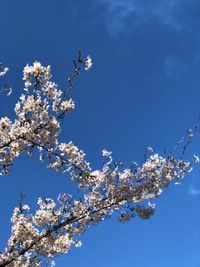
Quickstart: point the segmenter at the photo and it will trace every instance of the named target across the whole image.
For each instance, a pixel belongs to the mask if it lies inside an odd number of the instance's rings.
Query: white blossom
[[[60,194],[56,200],[49,198],[38,198],[38,209],[33,213],[27,204],[20,204],[14,211],[11,219],[12,225],[11,234],[4,252],[0,253],[0,266],[21,267],[42,266],[44,260],[52,266],[56,265],[52,257],[61,254],[68,253],[72,246],[81,247],[79,236],[90,227],[99,223],[117,214],[117,219],[120,223],[124,223],[137,216],[143,219],[148,219],[155,211],[155,200],[169,184],[173,180],[178,181],[183,178],[185,174],[191,171],[191,163],[179,159],[177,160],[170,155],[163,157],[157,154],[151,154],[142,165],[133,164],[129,167],[123,168],[122,164],[114,162],[111,151],[103,150],[104,163],[102,167],[92,170],[84,152],[71,142],[60,142],[59,137],[61,130],[60,119],[74,109],[74,101],[66,96],[66,92],[59,89],[57,84],[51,81],[51,71],[50,66],[44,67],[38,62],[34,62],[33,65],[28,65],[24,68],[23,75],[26,93],[21,95],[14,108],[16,117],[12,122],[8,117],[1,117],[0,122],[0,175],[7,175],[13,163],[14,158],[23,153],[33,157],[36,148],[39,155],[40,160],[46,162],[48,167],[63,173],[68,172],[70,177],[78,186],[81,192],[80,197],[76,199],[68,194]],[[84,69],[89,70],[92,66],[91,58],[87,56]],[[146,151],[153,153],[152,147],[148,147]],[[198,157],[194,156],[195,162],[200,161]],[[189,138],[193,137],[190,132]]]
[[[9,68],[8,67],[4,67],[0,69],[0,76],[2,76],[6,75],[6,74],[9,70]]]
[[[200,159],[199,156],[195,155],[192,157],[194,157],[194,161],[197,165],[198,164],[200,163]]]
[[[93,64],[90,56],[87,56],[85,62],[85,70],[90,70]]]

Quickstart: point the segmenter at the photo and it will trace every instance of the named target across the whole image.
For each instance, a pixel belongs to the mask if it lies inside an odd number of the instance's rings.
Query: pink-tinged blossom
[[[157,154],[150,155],[141,166],[134,163],[128,168],[123,168],[121,162],[117,163],[113,160],[112,153],[103,149],[104,165],[94,171],[86,160],[85,152],[71,142],[59,142],[58,138],[61,130],[60,119],[74,109],[74,103],[72,99],[67,98],[66,93],[59,89],[57,84],[51,81],[51,71],[50,66],[44,67],[38,62],[34,62],[31,66],[27,65],[24,69],[25,94],[22,94],[15,106],[16,119],[12,121],[7,117],[1,117],[0,122],[0,175],[7,175],[13,163],[14,158],[24,153],[32,157],[37,148],[40,160],[45,161],[48,167],[63,173],[67,173],[82,191],[81,195],[77,200],[68,194],[60,194],[56,201],[50,198],[38,198],[38,208],[35,212],[31,212],[29,206],[25,204],[15,208],[11,219],[12,225],[11,234],[4,252],[0,253],[0,267],[6,266],[11,267],[29,267],[34,266],[41,267],[44,261],[54,267],[53,256],[68,253],[72,246],[78,247],[82,245],[78,237],[90,227],[97,224],[114,215],[120,223],[124,223],[137,216],[143,219],[148,219],[155,211],[154,199],[158,197],[171,181],[180,181],[186,173],[191,172],[191,163],[181,160],[177,160],[170,155],[162,157]],[[91,69],[92,64],[91,59],[88,55],[85,62],[85,70]],[[149,147],[146,151],[153,154],[153,150]]]

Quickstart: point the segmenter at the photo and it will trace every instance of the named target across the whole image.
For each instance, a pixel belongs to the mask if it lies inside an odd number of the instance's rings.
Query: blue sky
[[[194,125],[200,113],[200,19],[200,3],[196,0],[89,0],[66,1],[46,0],[1,0],[0,5],[0,57],[10,69],[6,82],[14,89],[11,98],[1,95],[2,99],[0,108],[1,116],[7,115],[13,118],[13,107],[23,90],[22,71],[24,66],[36,60],[52,66],[53,80],[59,84],[61,88],[65,86],[67,76],[72,69],[72,61],[80,49],[85,56],[91,55],[94,65],[92,70],[79,76],[71,95],[76,103],[76,109],[63,122],[62,140],[71,140],[87,153],[87,158],[95,169],[101,165],[101,150],[105,148],[112,151],[115,160],[122,160],[128,165],[132,160],[142,162],[145,148],[150,145],[161,155],[164,147],[170,149],[189,127]],[[157,201],[156,214],[148,221],[135,219],[122,226],[113,219],[88,230],[81,238],[83,244],[82,248],[72,249],[69,254],[57,258],[57,266],[92,267],[119,267],[123,266],[152,267],[198,267],[200,260],[200,213],[199,209],[200,197],[200,171],[197,167],[193,173],[184,179],[181,186],[171,186],[165,190]],[[48,169],[36,159],[30,159],[23,156],[16,160],[10,176],[0,178],[0,223],[1,249],[5,245],[10,229],[10,217],[19,197],[19,192],[26,194],[26,202],[35,210],[38,196],[56,197],[59,192],[73,192],[77,190],[65,175],[60,175]],[[186,157],[190,158],[193,154],[200,154],[198,134],[189,148]]]

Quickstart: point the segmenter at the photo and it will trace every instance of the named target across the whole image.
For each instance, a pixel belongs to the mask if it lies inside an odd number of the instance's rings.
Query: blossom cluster
[[[23,153],[32,156],[36,147],[40,154],[40,159],[48,158],[49,162],[49,167],[52,167],[58,170],[61,165],[63,165],[63,161],[56,156],[58,150],[60,151],[58,140],[59,135],[61,130],[60,125],[60,119],[67,115],[70,111],[74,110],[75,105],[73,100],[67,96],[67,89],[63,90],[58,89],[58,85],[54,82],[51,81],[51,70],[50,66],[44,67],[38,62],[34,62],[31,66],[27,65],[24,69],[23,74],[23,79],[25,83],[25,93],[21,95],[20,99],[15,106],[16,119],[12,121],[7,117],[2,117],[0,120],[0,175],[7,175],[11,166],[13,165],[13,159]],[[79,165],[78,158],[81,155],[77,155],[76,160],[73,153],[72,158],[74,159],[70,160],[70,152],[68,156],[65,150],[65,157],[64,162],[68,164],[66,168],[70,168],[72,161],[75,168],[75,164]],[[68,146],[72,146],[71,142]]]
[[[13,225],[10,238],[4,253],[0,254],[0,266],[18,267],[21,266],[42,266],[42,262],[51,263],[54,256],[60,254],[64,254],[68,252],[72,246],[80,246],[80,242],[77,238],[88,228],[108,218],[115,213],[117,214],[117,219],[120,223],[124,223],[133,217],[137,216],[143,219],[147,219],[154,213],[155,207],[153,200],[159,196],[163,188],[167,186],[173,179],[180,180],[185,174],[191,170],[190,163],[170,158],[165,158],[161,157],[156,154],[151,155],[141,167],[132,168],[121,170],[121,165],[114,163],[110,152],[104,150],[103,154],[105,158],[105,162],[102,169],[91,171],[87,178],[83,177],[84,185],[84,194],[78,200],[67,194],[59,195],[57,202],[49,198],[38,198],[39,209],[33,214],[31,214],[28,205],[23,205],[19,208],[15,208],[12,218]],[[63,155],[65,150],[72,149],[66,145],[60,144]],[[74,153],[76,157],[77,152],[73,150],[69,153]],[[83,187],[82,182],[79,187]]]
[[[32,213],[28,205],[20,204],[19,208],[15,208],[11,219],[12,225],[11,234],[4,252],[0,252],[0,266],[21,267],[41,266],[48,263],[54,267],[53,259],[55,255],[68,253],[72,246],[77,247],[81,245],[78,237],[88,228],[114,215],[120,223],[124,223],[136,216],[146,220],[154,213],[155,207],[154,201],[169,184],[172,180],[179,181],[183,178],[185,174],[191,171],[191,163],[181,160],[177,160],[170,155],[163,157],[153,153],[152,148],[148,147],[146,151],[149,155],[141,166],[134,163],[128,168],[123,168],[121,162],[117,163],[113,160],[112,153],[103,149],[104,164],[101,169],[93,170],[85,159],[85,153],[71,142],[66,143],[57,141],[61,130],[60,119],[74,109],[74,101],[68,97],[68,90],[60,90],[57,84],[51,81],[51,66],[44,67],[38,62],[34,62],[32,66],[27,65],[24,69],[23,78],[25,85],[25,91],[15,106],[16,119],[12,121],[7,117],[0,118],[0,169],[2,175],[6,175],[13,163],[13,159],[23,153],[33,156],[37,148],[40,160],[45,161],[49,167],[63,173],[68,172],[71,178],[78,186],[82,190],[79,199],[74,199],[72,195],[65,194],[59,195],[56,202],[50,198],[38,198],[39,209]],[[83,61],[79,58],[75,66],[75,73],[68,79],[70,88],[72,79],[79,71],[78,63]],[[91,58],[87,57],[85,63],[85,70],[90,69],[92,65]]]

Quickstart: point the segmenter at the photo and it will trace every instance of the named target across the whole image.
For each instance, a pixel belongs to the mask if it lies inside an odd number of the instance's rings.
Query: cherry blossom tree
[[[73,245],[77,247],[81,245],[79,237],[86,229],[104,220],[116,215],[117,220],[122,224],[136,216],[142,219],[149,219],[154,212],[155,208],[154,199],[160,195],[163,189],[167,187],[171,181],[178,182],[186,174],[191,171],[193,162],[184,161],[182,156],[177,159],[173,156],[173,151],[163,157],[153,152],[149,146],[146,150],[144,163],[140,166],[133,162],[128,168],[124,168],[122,162],[114,162],[111,151],[103,150],[102,155],[104,159],[102,168],[95,170],[91,168],[90,164],[85,158],[85,153],[71,142],[67,143],[57,141],[61,131],[61,119],[65,118],[75,107],[74,101],[69,97],[69,93],[73,86],[74,78],[80,73],[81,69],[89,70],[92,66],[91,58],[88,56],[84,61],[79,53],[77,58],[74,62],[74,71],[68,78],[67,88],[63,90],[59,89],[58,85],[51,80],[51,66],[44,67],[38,62],[26,66],[23,71],[24,91],[14,108],[16,117],[13,121],[7,117],[1,117],[0,122],[0,175],[9,175],[10,170],[13,166],[14,159],[24,153],[28,156],[37,156],[50,168],[62,173],[68,172],[69,176],[82,192],[77,200],[70,194],[60,194],[56,200],[49,198],[38,198],[39,209],[31,213],[29,206],[20,202],[20,206],[15,208],[11,219],[12,223],[11,234],[4,251],[0,252],[0,266],[18,267],[41,266],[45,263],[54,266],[54,256],[67,253]],[[191,129],[187,135],[187,139],[183,149],[183,153],[190,142],[193,134]],[[8,70],[1,62],[0,69],[0,76],[5,75]]]

